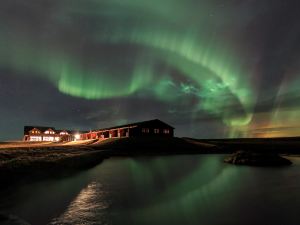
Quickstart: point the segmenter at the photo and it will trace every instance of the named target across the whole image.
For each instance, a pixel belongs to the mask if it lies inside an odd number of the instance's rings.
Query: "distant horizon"
[[[188,136],[188,132],[181,128],[181,130],[177,129],[177,126],[172,123],[168,123],[175,127],[175,137],[186,137],[200,139],[221,139],[248,138],[284,138],[300,137],[300,133],[298,131],[300,128],[296,127],[287,127],[285,130],[283,127],[273,128],[267,128],[255,129],[252,134],[253,135],[246,136],[232,137],[208,135],[202,131],[199,135],[191,133]],[[9,141],[13,140],[17,141],[22,139],[25,126],[33,126],[52,127],[63,130],[63,129],[76,131],[80,132],[85,131],[94,130],[111,127],[118,125],[123,125],[129,123],[134,123],[140,121],[134,120],[130,121],[122,120],[116,123],[110,122],[112,123],[104,123],[105,126],[96,126],[92,127],[82,126],[81,127],[72,125],[68,126],[59,125],[55,123],[47,123],[47,122],[39,124],[35,123],[34,125],[27,124],[23,126],[13,128],[18,132],[11,134],[4,131],[8,130],[0,128],[0,141]],[[282,132],[278,132],[282,129],[284,131],[289,130],[297,132],[292,134],[288,134],[288,132]],[[154,120],[148,118],[140,120],[141,121]],[[211,128],[206,127],[208,131]],[[180,127],[183,125],[181,124],[178,126]],[[160,119],[164,122],[164,120]]]
[[[290,139],[296,138],[300,138],[300,135],[292,136],[272,136],[266,137],[268,136],[262,137],[224,137],[204,138],[199,137],[195,136],[194,137],[188,136],[182,135],[184,136],[177,136],[176,133],[176,127],[175,129],[175,138],[188,138],[200,140],[224,140],[241,139],[285,139],[285,138],[287,139],[292,138]],[[22,128],[22,133],[20,134],[20,138],[11,139],[7,138],[8,139],[2,139],[0,136],[0,142],[15,142],[22,141],[23,136],[23,130]],[[78,131],[79,133],[83,131],[79,130]],[[48,127],[48,126],[46,126],[44,127]],[[72,131],[77,131],[75,130],[74,130]],[[66,130],[68,130],[67,128]]]

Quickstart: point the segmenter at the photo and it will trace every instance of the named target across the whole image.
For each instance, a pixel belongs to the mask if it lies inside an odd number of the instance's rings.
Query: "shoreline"
[[[115,156],[122,156],[126,157],[141,156],[175,155],[182,154],[230,154],[237,150],[232,146],[219,144],[215,145],[208,142],[203,142],[200,140],[184,138],[124,138],[122,139],[112,139],[100,142],[96,140],[90,140],[71,143],[32,143],[20,142],[0,143],[0,178],[1,180],[0,189],[10,186],[19,182],[20,184],[51,177],[63,176],[67,176],[85,169],[91,168],[97,165],[106,159]],[[289,152],[287,151],[279,153],[277,149],[273,149],[274,153],[278,153],[285,157],[300,158],[300,154],[296,154],[294,150]],[[270,147],[267,148],[263,145],[258,145],[254,148],[257,152],[258,148],[263,153],[269,152]],[[241,146],[247,149],[249,145],[245,144]]]
[[[154,139],[129,138],[123,139],[108,140],[100,143],[95,140],[83,141],[71,143],[30,143],[22,142],[0,143],[0,178],[1,180],[0,189],[10,186],[16,183],[25,183],[55,176],[65,176],[82,170],[91,168],[97,165],[106,159],[115,156],[127,156],[125,157],[136,156],[164,155],[185,154],[192,154],[215,153],[216,149],[214,145],[210,145],[204,144],[200,145],[194,144],[179,138],[162,138]]]

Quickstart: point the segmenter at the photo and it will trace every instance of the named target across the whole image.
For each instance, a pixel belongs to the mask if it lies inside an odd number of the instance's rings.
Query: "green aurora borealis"
[[[23,79],[40,79],[52,85],[62,94],[70,97],[74,101],[92,102],[94,113],[100,109],[93,106],[95,102],[123,99],[146,102],[151,99],[165,106],[162,112],[157,109],[157,114],[176,126],[178,121],[188,124],[178,133],[185,135],[185,129],[196,130],[187,135],[199,137],[199,127],[204,120],[208,127],[210,121],[217,125],[218,133],[213,131],[207,136],[220,137],[287,136],[300,135],[299,110],[299,73],[299,25],[296,14],[290,11],[288,16],[283,12],[295,7],[296,3],[284,4],[280,1],[274,1],[271,6],[267,1],[243,1],[165,0],[142,1],[134,0],[50,0],[37,1],[3,0],[0,8],[0,58],[1,78],[7,70],[17,74],[16,76]],[[128,111],[126,115],[119,114],[115,117],[107,119],[112,125],[118,121],[131,121],[136,119],[127,115],[136,108],[129,105],[126,110],[121,108],[120,111]],[[45,121],[26,118],[23,122],[38,123]],[[98,127],[99,121],[89,122],[89,126]],[[271,23],[269,18],[278,17]],[[143,109],[139,109],[139,114],[143,115]],[[62,127],[64,123],[55,122]],[[74,116],[73,125],[77,121]],[[51,98],[51,93],[45,94]]]

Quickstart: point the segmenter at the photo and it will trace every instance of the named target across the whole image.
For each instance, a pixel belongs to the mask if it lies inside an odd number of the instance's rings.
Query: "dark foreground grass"
[[[25,182],[26,183],[36,179],[41,179],[56,176],[65,176],[80,170],[93,167],[109,156],[105,151],[101,151],[88,148],[81,148],[75,149],[70,148],[50,149],[44,148],[16,149],[0,150],[0,188],[6,187],[12,184]]]

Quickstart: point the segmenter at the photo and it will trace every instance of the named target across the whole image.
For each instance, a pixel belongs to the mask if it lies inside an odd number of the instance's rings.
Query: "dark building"
[[[51,142],[66,141],[82,140],[93,139],[102,139],[115,138],[130,137],[149,136],[174,137],[174,127],[171,126],[157,119],[153,120],[145,121],[106,128],[88,131],[79,132],[67,130],[57,130],[53,127],[29,126],[24,126],[24,141],[47,141]]]
[[[81,133],[80,139],[82,140],[91,139],[101,139],[114,138],[129,137],[150,136],[173,137],[174,135],[174,130],[175,128],[161,121],[162,120],[154,119],[156,120],[152,120],[134,123],[117,126],[95,130],[85,133]]]

